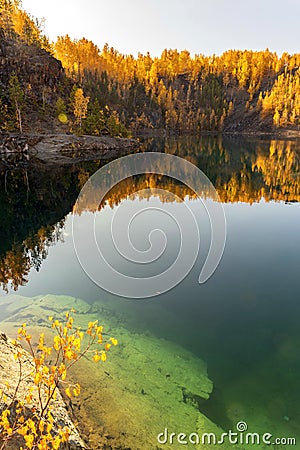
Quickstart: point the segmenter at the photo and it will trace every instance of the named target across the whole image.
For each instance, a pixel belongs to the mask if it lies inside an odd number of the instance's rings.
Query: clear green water
[[[102,290],[90,281],[80,266],[74,251],[71,232],[71,210],[84,180],[100,166],[97,162],[53,171],[28,171],[30,192],[26,187],[23,173],[17,172],[6,175],[6,192],[4,188],[4,171],[1,180],[1,247],[2,283],[11,291],[9,279],[12,275],[19,295],[31,297],[43,294],[62,294],[84,299],[89,303],[106,302],[122,313],[126,327],[133,332],[142,333],[149,332],[153,335],[179,344],[207,363],[209,376],[214,385],[213,395],[199,407],[211,420],[226,430],[242,419],[247,422],[252,431],[264,431],[279,436],[294,436],[300,438],[300,354],[300,306],[299,297],[300,249],[300,199],[299,164],[300,146],[296,142],[259,140],[174,138],[167,141],[156,139],[144,143],[145,148],[154,151],[166,151],[187,158],[198,166],[214,183],[223,202],[228,228],[226,249],[220,265],[211,279],[200,287],[197,280],[209,242],[208,226],[199,210],[199,200],[189,198],[187,190],[182,189],[181,194],[201,223],[203,234],[203,246],[195,266],[186,279],[169,292],[151,299],[139,300],[121,299]],[[175,208],[180,216],[181,203],[166,203],[164,198],[153,197],[148,201],[139,199],[125,200],[133,185],[130,180],[108,198],[111,204],[136,201],[171,211]],[[96,213],[98,223],[107,231],[114,210],[106,206]],[[179,241],[171,229],[169,247],[176,250]],[[138,244],[143,245],[143,223],[135,234]],[[156,180],[158,187],[174,188],[168,181]],[[155,226],[155,220],[147,217],[147,226]],[[143,188],[143,179],[134,185]],[[59,227],[51,227],[63,220]],[[84,216],[82,222],[84,234]]]

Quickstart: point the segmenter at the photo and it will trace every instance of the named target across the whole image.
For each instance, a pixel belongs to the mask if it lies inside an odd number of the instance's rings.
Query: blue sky
[[[188,49],[192,53],[219,54],[228,49],[248,49],[259,50],[267,48],[280,54],[284,51],[300,53],[300,0],[142,0],[50,0],[22,0],[23,7],[35,17],[46,17],[46,34],[53,40],[59,35],[69,34],[73,38],[85,37],[93,41],[101,48],[106,42],[121,52],[135,54],[149,52],[153,55],[159,55],[164,48]]]

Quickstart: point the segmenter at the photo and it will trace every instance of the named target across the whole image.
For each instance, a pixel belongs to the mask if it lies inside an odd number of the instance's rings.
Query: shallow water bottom
[[[82,385],[82,396],[69,406],[81,430],[93,449],[99,448],[146,449],[213,448],[208,443],[199,445],[190,444],[184,446],[175,440],[179,433],[191,434],[196,433],[201,437],[209,431],[219,437],[230,429],[235,433],[238,422],[246,422],[250,433],[271,433],[274,437],[294,437],[299,439],[299,411],[297,397],[290,394],[299,382],[294,371],[283,370],[284,359],[271,357],[262,364],[244,371],[244,375],[227,373],[227,383],[220,389],[209,368],[203,360],[183,347],[169,340],[156,337],[147,329],[137,331],[129,328],[124,311],[109,303],[100,301],[90,304],[72,297],[48,295],[31,298],[12,295],[3,299],[1,308],[3,313],[0,328],[12,337],[16,334],[18,326],[25,321],[35,336],[42,331],[50,336],[51,330],[47,317],[51,315],[60,318],[67,309],[75,308],[77,312],[75,316],[77,324],[84,329],[89,321],[98,319],[104,326],[104,332],[118,339],[119,345],[110,352],[107,362],[96,365],[90,358],[83,358],[72,371],[71,377]],[[286,375],[286,402],[284,392],[278,392],[278,384],[272,382],[275,370]],[[282,351],[286,357],[291,357],[297,336]],[[245,445],[229,443],[225,441],[221,448],[245,449]],[[269,389],[275,393],[271,402],[263,387],[269,382]],[[271,447],[260,443],[250,447],[260,449]],[[165,433],[159,443],[157,437],[159,433]],[[166,434],[168,438],[167,443],[162,443]],[[176,437],[170,438],[170,433],[175,433]],[[287,446],[275,445],[279,449]],[[223,366],[219,359],[218,366]]]

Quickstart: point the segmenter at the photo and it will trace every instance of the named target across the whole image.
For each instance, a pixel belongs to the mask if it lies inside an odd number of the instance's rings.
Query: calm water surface
[[[215,422],[224,427],[231,426],[233,418],[255,424],[263,417],[285,430],[287,435],[299,435],[300,419],[299,397],[300,387],[300,304],[299,299],[300,275],[300,143],[285,141],[200,139],[176,138],[167,140],[153,139],[144,143],[144,149],[172,153],[185,158],[197,165],[213,182],[223,203],[227,221],[227,242],[223,258],[213,277],[202,286],[197,281],[210,241],[209,228],[200,203],[186,187],[177,185],[168,180],[142,177],[124,182],[108,196],[107,203],[95,212],[98,229],[106,237],[114,209],[120,204],[160,207],[166,211],[184,214],[183,205],[179,202],[170,202],[165,195],[154,195],[143,199],[143,195],[127,197],[133,192],[150,186],[170,190],[183,199],[194,212],[202,231],[201,253],[193,269],[186,279],[169,292],[151,299],[139,300],[121,299],[102,290],[90,280],[79,265],[73,246],[71,231],[72,207],[83,184],[100,165],[96,162],[65,169],[28,171],[29,190],[22,170],[6,173],[6,190],[4,186],[5,170],[2,171],[0,244],[2,295],[12,291],[11,282],[20,295],[63,294],[81,298],[91,303],[101,298],[127,311],[129,324],[132,330],[140,332],[146,329],[158,336],[170,339],[182,345],[207,362],[209,375],[214,383],[214,391],[210,400],[203,405],[203,411]],[[134,233],[136,245],[143,249],[147,238],[147,230],[156,227],[159,219],[146,215],[140,218]],[[168,220],[162,219],[168,236],[168,250],[165,260],[159,264],[168,264],[177,252],[179,243],[176,229]],[[116,264],[110,244],[107,239],[106,250]],[[82,215],[82,232],[84,237],[86,218]],[[168,314],[169,320],[160,314],[162,308]],[[162,270],[160,265],[150,270]]]

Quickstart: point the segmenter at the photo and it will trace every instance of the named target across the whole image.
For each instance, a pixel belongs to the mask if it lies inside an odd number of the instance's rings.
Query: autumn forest
[[[269,51],[229,50],[219,56],[191,55],[188,50],[164,50],[160,57],[153,57],[149,54],[123,55],[107,44],[101,49],[88,39],[73,40],[67,35],[58,38],[56,42],[50,43],[43,33],[43,22],[30,17],[22,8],[19,1],[0,0],[1,53],[3,57],[13,46],[15,55],[19,52],[19,65],[11,61],[11,70],[0,74],[0,107],[1,111],[0,126],[2,130],[29,130],[32,126],[32,110],[35,110],[34,122],[52,120],[56,129],[67,130],[83,134],[125,136],[158,129],[168,133],[176,133],[263,132],[275,133],[279,130],[298,130],[300,122],[300,54],[290,55],[286,52],[280,56]],[[47,75],[40,73],[38,78],[32,75],[33,68],[25,70],[27,62],[21,61],[30,55],[32,63],[40,58],[45,59],[46,51],[48,56]],[[50,77],[52,70],[55,78]]]

